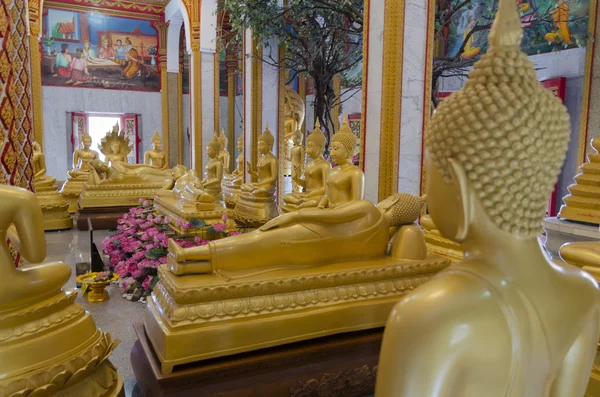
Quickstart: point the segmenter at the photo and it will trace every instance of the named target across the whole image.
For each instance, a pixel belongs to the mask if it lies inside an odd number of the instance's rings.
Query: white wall
[[[141,141],[138,147],[141,162],[143,158],[143,153],[152,148],[151,138],[156,128],[161,129],[161,94],[157,92],[144,92],[101,89],[43,86],[42,95],[44,139],[44,147],[48,174],[60,181],[66,180],[68,170],[72,168],[72,148],[70,140],[71,127],[68,113],[75,112],[131,113],[140,115],[139,133]],[[95,151],[99,142],[93,142],[92,147]]]
[[[183,163],[187,168],[191,167],[191,156],[190,141],[187,136],[188,131],[191,139],[192,130],[191,132],[190,105],[190,94],[183,94],[183,99],[182,103],[183,111],[183,124],[184,146],[184,159]]]

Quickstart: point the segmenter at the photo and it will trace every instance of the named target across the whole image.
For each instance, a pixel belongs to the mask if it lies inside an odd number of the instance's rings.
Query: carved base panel
[[[240,185],[234,185],[222,183],[222,191],[223,199],[225,206],[229,209],[234,209],[236,204],[239,199],[241,191],[240,189]]]
[[[112,184],[86,185],[81,195],[79,204],[79,208],[83,209],[105,207],[120,207],[124,206],[131,207],[138,206],[140,197],[151,201],[159,190],[165,186],[161,183],[157,184]]]
[[[89,208],[87,209],[80,208],[75,215],[76,226],[78,230],[88,230],[88,218],[91,219],[93,229],[114,229],[117,225],[117,220],[123,216],[130,209],[129,205],[124,207]]]
[[[77,212],[80,196],[84,188],[85,181],[69,178],[63,185],[60,192],[69,205],[68,210],[71,214]]]
[[[53,187],[49,188],[36,189],[36,196],[40,205],[42,210],[44,229],[46,231],[69,229],[73,227],[73,220],[68,211],[68,204],[60,193]]]
[[[178,221],[188,222],[193,218],[204,221],[208,227],[215,223],[222,222],[223,215],[227,215],[228,218],[232,218],[233,212],[219,204],[214,205],[211,210],[198,210],[178,207],[175,198],[159,197],[154,198],[154,208],[159,212],[171,218],[170,226],[176,233],[190,235],[196,235],[206,239],[213,239],[214,235],[213,236],[204,229],[192,229],[186,230],[177,225]],[[226,233],[237,229],[232,219]]]
[[[375,260],[341,262],[308,268],[272,270],[268,272],[259,270],[244,277],[216,274],[175,276],[164,265],[159,268],[160,280],[149,300],[144,325],[165,374],[171,372],[174,366],[341,333],[383,327],[391,310],[403,295],[425,282],[436,273],[450,264],[449,260],[436,256],[431,256],[421,261],[398,260],[387,257]]]
[[[274,197],[254,199],[244,194],[242,194],[236,204],[233,215],[235,220],[239,225],[253,227],[259,227],[279,215],[279,211],[277,207],[276,198]]]
[[[155,354],[142,324],[138,323],[134,327],[139,338],[132,349],[131,358],[132,366],[140,388],[145,397],[177,396],[230,397],[258,396],[265,397],[363,397],[373,393],[383,328],[349,333],[314,339],[227,357],[207,360],[183,367],[169,374],[161,374],[161,365]],[[216,342],[200,339],[196,343],[211,343]]]
[[[428,252],[434,254],[450,259],[453,262],[457,262],[463,260],[463,253],[459,244],[445,238],[436,230],[424,230],[424,236]]]
[[[90,315],[81,305],[73,303],[78,292],[71,290],[57,294],[34,304],[19,309],[4,311],[0,316],[0,373],[4,374],[0,382],[0,395],[7,396],[51,395],[93,397],[111,397],[124,396],[122,379],[108,360],[109,356],[118,343],[112,341],[110,335],[99,331]]]

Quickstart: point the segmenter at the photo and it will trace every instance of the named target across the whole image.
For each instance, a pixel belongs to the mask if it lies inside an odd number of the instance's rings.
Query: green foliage
[[[203,228],[206,226],[206,222],[203,219],[191,218],[189,222],[189,223],[194,229],[198,229]]]
[[[168,252],[166,248],[160,247],[154,247],[150,249],[146,252],[145,256],[147,259],[156,260],[161,259],[159,258],[166,256]]]

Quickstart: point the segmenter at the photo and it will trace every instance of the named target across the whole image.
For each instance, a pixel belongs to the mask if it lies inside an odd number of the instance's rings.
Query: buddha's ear
[[[459,222],[454,240],[457,242],[461,242],[466,239],[472,219],[472,201],[469,181],[465,169],[460,163],[453,159],[448,159],[449,168],[453,183],[457,191],[458,197],[459,209],[461,212],[458,216],[458,222]]]

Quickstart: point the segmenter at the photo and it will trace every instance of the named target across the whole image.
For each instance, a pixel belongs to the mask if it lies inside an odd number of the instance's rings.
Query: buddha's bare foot
[[[169,253],[176,263],[177,262],[184,261],[185,259],[184,249],[177,244],[172,238],[168,242],[168,249]]]
[[[169,265],[169,270],[174,274],[180,276],[185,274],[184,267],[184,266],[179,264],[179,263],[174,260],[169,260],[168,267]]]

